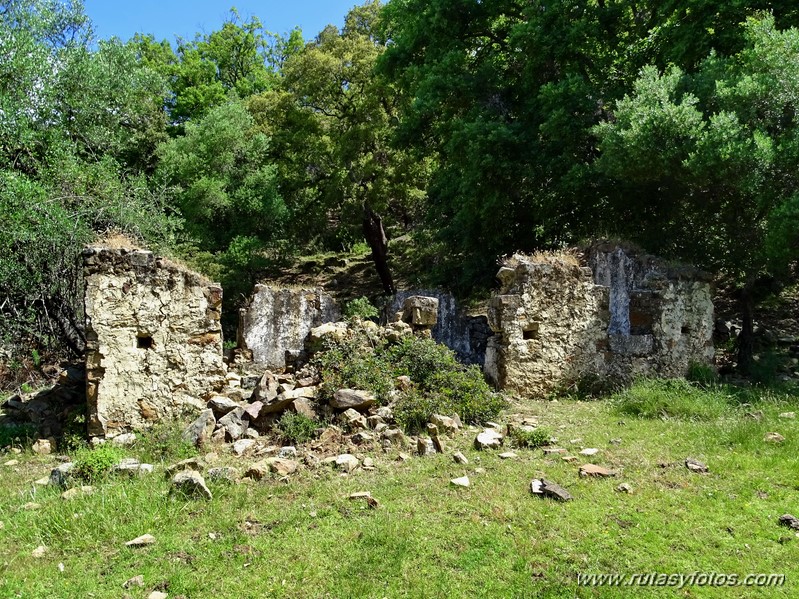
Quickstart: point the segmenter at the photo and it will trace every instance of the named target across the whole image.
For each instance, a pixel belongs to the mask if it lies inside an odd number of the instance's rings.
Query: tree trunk
[[[371,255],[384,290],[387,295],[393,295],[395,291],[393,280],[387,262],[388,244],[388,240],[383,227],[382,220],[371,208],[368,204],[364,203],[364,209],[363,230],[364,236],[372,251]]]
[[[741,291],[740,300],[740,306],[742,317],[742,328],[737,340],[737,354],[738,370],[743,374],[749,374],[753,361],[754,331],[753,332],[754,311],[754,304],[752,284],[747,282]]]
[[[86,342],[84,334],[77,323],[71,308],[63,298],[59,297],[45,297],[44,302],[50,318],[55,322],[58,327],[62,341],[66,344],[69,349],[78,357],[83,356],[86,348]]]

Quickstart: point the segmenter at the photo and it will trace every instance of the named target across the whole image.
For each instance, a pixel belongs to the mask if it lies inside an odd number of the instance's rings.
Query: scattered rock
[[[40,455],[49,455],[54,451],[55,447],[55,443],[48,439],[38,439],[32,446],[32,450],[35,454]]]
[[[620,438],[614,438],[610,439],[609,443],[613,445],[621,445],[622,441],[622,439]]]
[[[3,465],[8,467],[12,467],[18,465],[20,461],[13,459],[12,460],[5,461]]]
[[[706,473],[710,470],[707,465],[697,460],[688,457],[685,461],[685,465],[690,471],[698,473]]]
[[[544,479],[532,479],[530,486],[531,493],[547,497],[559,501],[569,501],[573,499],[570,493],[563,487],[551,481]]]
[[[263,479],[270,472],[270,468],[269,464],[265,461],[261,461],[251,465],[245,472],[244,477],[252,479],[257,481]]]
[[[219,419],[217,426],[225,431],[225,438],[229,441],[234,442],[242,436],[249,425],[244,419],[245,409],[242,407],[238,407]]]
[[[168,595],[166,593],[159,591],[153,591],[148,595],[147,599],[168,599]]]
[[[248,438],[244,438],[246,439],[241,439],[233,443],[232,452],[237,456],[241,456],[254,446],[256,444],[255,440]]]
[[[144,586],[144,575],[138,575],[129,579],[122,584],[123,588],[128,589],[134,587],[140,587]]]
[[[585,476],[602,477],[611,477],[616,476],[616,472],[612,471],[600,466],[592,464],[585,464],[579,467],[579,475],[585,477]]]
[[[153,465],[149,464],[144,464],[133,458],[123,458],[119,463],[114,466],[113,471],[132,475],[139,474],[148,474],[153,472]]]
[[[170,478],[175,474],[183,470],[194,470],[200,472],[205,468],[205,462],[202,458],[196,457],[185,459],[169,466],[165,470],[165,477]]]
[[[42,545],[40,545],[32,551],[31,556],[35,558],[40,558],[44,557],[48,550],[46,546]]]
[[[240,406],[237,402],[225,396],[219,395],[213,395],[207,404],[207,407],[212,410],[215,416],[220,417],[224,416]]]
[[[257,382],[253,390],[251,397],[251,401],[260,401],[266,403],[273,401],[278,395],[279,382],[273,373],[269,371],[266,371]]]
[[[216,424],[216,420],[211,409],[206,409],[201,412],[200,416],[185,429],[182,436],[184,440],[196,447],[198,447],[208,442],[211,438]]]
[[[210,500],[213,497],[211,492],[208,488],[202,476],[199,472],[192,470],[184,470],[176,474],[172,479],[172,484],[173,488],[187,496],[200,497]]]
[[[312,328],[309,333],[307,338],[306,345],[309,351],[317,351],[324,348],[328,342],[333,343],[337,343],[345,340],[349,334],[347,322],[332,322],[330,323],[325,323],[317,327]]]
[[[120,447],[128,447],[133,446],[137,441],[137,436],[133,433],[124,433],[114,437],[110,439],[111,444]]]
[[[502,459],[514,459],[518,457],[517,453],[511,452],[505,452],[498,455]]]
[[[362,462],[362,466],[364,470],[373,470],[375,466],[374,460],[370,457],[366,457]]]
[[[393,421],[393,411],[390,407],[386,406],[382,406],[377,408],[376,415],[381,417],[385,422],[389,422]]]
[[[461,452],[457,452],[453,455],[453,459],[457,464],[467,465],[469,462],[465,455]]]
[[[281,476],[287,476],[296,472],[299,467],[299,463],[292,460],[273,457],[265,460],[271,471]]]
[[[278,455],[279,458],[288,459],[292,459],[297,457],[297,451],[296,447],[292,446],[285,446],[280,448]]]
[[[145,534],[129,541],[125,543],[126,546],[131,547],[138,547],[150,545],[155,543],[156,541],[155,537],[150,534]]]
[[[779,522],[780,524],[791,528],[799,531],[799,518],[796,517],[790,514],[785,514],[779,517]]]
[[[561,460],[566,462],[569,463],[574,463],[578,461],[578,457],[576,456],[567,455],[561,457]]]
[[[390,445],[402,448],[407,447],[407,440],[403,432],[400,429],[394,428],[392,429],[387,429],[381,433],[381,438],[385,441]]]
[[[350,408],[338,415],[338,420],[351,429],[367,429],[368,427],[366,418],[359,412],[352,408]]]
[[[544,447],[542,450],[545,456],[550,455],[565,454],[569,452],[565,448],[549,447]]]
[[[207,476],[209,480],[217,482],[235,482],[238,478],[239,472],[236,468],[230,467],[217,467],[215,468],[210,468],[207,473]]]
[[[428,438],[419,437],[417,440],[417,454],[420,456],[431,456],[436,454],[436,448],[434,443],[432,439]]]
[[[94,493],[94,487],[90,486],[81,486],[69,489],[65,491],[61,494],[62,499],[66,500],[70,500],[82,496],[90,495]]]
[[[416,327],[432,327],[437,323],[438,315],[439,302],[438,298],[422,296],[410,296],[404,300],[402,308],[402,321]]]
[[[587,448],[582,450],[578,453],[581,455],[587,456],[591,456],[595,455],[599,453],[599,449],[595,448]]]
[[[777,443],[781,443],[785,441],[785,437],[779,433],[775,432],[769,432],[765,435],[764,440],[766,442]]]
[[[437,426],[439,430],[449,434],[454,434],[460,429],[459,424],[453,418],[437,414],[433,414],[430,419],[431,423]]]
[[[470,482],[468,476],[465,476],[457,478],[451,480],[450,483],[455,486],[462,487],[470,487]]]
[[[779,414],[778,417],[782,419],[795,419],[796,417],[796,413],[794,412],[785,412]]]
[[[290,406],[293,411],[299,414],[301,414],[313,420],[318,420],[319,418],[317,411],[315,402],[308,398],[301,397],[294,400]]]
[[[329,404],[334,408],[339,409],[351,409],[362,410],[366,409],[376,402],[374,395],[366,391],[350,389],[341,389],[336,391]]]
[[[64,488],[68,487],[72,478],[70,473],[74,470],[75,464],[71,462],[67,462],[59,465],[50,472],[49,483],[52,485]]]
[[[358,459],[354,455],[350,454],[342,454],[337,456],[334,462],[337,468],[345,472],[349,473],[356,469],[360,463]]]
[[[481,467],[478,467],[477,469],[476,467],[474,471],[476,475],[477,474],[481,475],[486,473],[486,469]]]
[[[616,491],[631,494],[633,493],[633,490],[631,486],[627,483],[622,483],[616,487]]]
[[[28,502],[24,504],[23,504],[20,509],[28,511],[33,511],[37,510],[41,508],[41,504],[40,504],[36,502]]]
[[[502,446],[503,442],[503,436],[495,430],[491,429],[485,429],[482,433],[478,434],[474,443],[475,448],[479,450],[496,449]]]

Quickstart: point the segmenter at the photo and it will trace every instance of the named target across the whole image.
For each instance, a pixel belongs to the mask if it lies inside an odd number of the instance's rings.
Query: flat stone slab
[[[470,487],[470,482],[468,476],[465,476],[453,479],[449,482],[454,486],[463,487]]]
[[[579,467],[579,475],[585,477],[585,476],[600,477],[612,477],[616,476],[616,472],[600,466],[593,464],[585,464]]]
[[[564,488],[556,483],[545,479],[533,479],[530,484],[531,493],[559,501],[569,501],[573,499],[570,493]]]
[[[707,473],[709,470],[708,466],[702,462],[699,461],[692,458],[687,458],[685,461],[685,466],[691,471],[697,473]]]

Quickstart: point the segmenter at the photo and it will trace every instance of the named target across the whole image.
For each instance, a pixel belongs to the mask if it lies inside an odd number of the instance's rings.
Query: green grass
[[[532,402],[514,406],[523,416],[536,417],[574,456],[583,447],[598,447],[601,453],[585,460],[620,471],[614,479],[582,479],[577,466],[537,449],[516,449],[517,460],[501,460],[496,453],[473,450],[474,431],[444,439],[448,454],[397,462],[397,452],[365,451],[376,460],[377,470],[344,477],[326,468],[304,470],[286,483],[273,480],[233,485],[209,483],[215,497],[210,503],[173,497],[159,467],[151,477],[109,479],[97,485],[96,494],[65,502],[54,489],[34,489],[31,483],[55,466],[54,458],[22,454],[19,466],[0,468],[0,597],[146,597],[154,588],[165,588],[170,597],[610,597],[799,597],[799,537],[776,522],[781,513],[799,513],[799,421],[778,418],[779,413],[799,408],[799,398],[772,394],[758,399],[752,408],[725,407],[717,417],[659,418],[620,414],[613,402]],[[718,589],[695,586],[681,590],[575,586],[577,573],[695,572],[785,573],[785,587]],[[575,500],[559,504],[530,495],[529,481],[543,476],[568,488]],[[350,493],[367,490],[381,503],[377,510],[347,499]],[[129,550],[123,542],[148,532],[158,539],[153,546]],[[708,475],[692,474],[682,465],[686,456],[701,460],[711,468]],[[144,574],[145,588],[122,589],[123,581]],[[220,462],[243,466],[252,462],[220,451]],[[450,454],[459,449],[471,460],[467,467],[454,464]],[[470,488],[452,488],[449,479],[469,474]],[[773,430],[787,438],[782,444],[764,443],[763,436]],[[31,551],[42,543],[50,549],[44,559],[31,558]],[[632,495],[614,491],[621,481],[633,486]],[[36,512],[19,509],[30,500],[42,504]],[[759,419],[745,415],[754,409]]]

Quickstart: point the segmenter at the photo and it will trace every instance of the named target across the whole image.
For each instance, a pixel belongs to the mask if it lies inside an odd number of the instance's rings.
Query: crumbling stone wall
[[[251,352],[253,361],[273,370],[280,370],[298,357],[304,349],[304,342],[311,329],[322,324],[340,320],[340,312],[332,297],[320,289],[302,289],[280,288],[267,285],[257,285],[249,305],[240,311],[238,334],[238,345],[240,349]]]
[[[501,287],[489,304],[489,324],[496,334],[489,341],[486,358],[486,374],[501,388],[526,397],[544,396],[562,388],[610,383],[628,382],[637,375],[673,377],[684,376],[691,362],[712,363],[713,310],[709,277],[695,270],[670,268],[653,257],[611,243],[597,243],[582,256],[572,254],[527,256],[515,255],[504,263],[498,274]]]
[[[442,290],[426,289],[424,290],[399,290],[391,299],[386,306],[384,316],[387,321],[392,321],[397,312],[402,311],[405,300],[413,296],[432,297],[438,299],[438,315],[436,323],[430,331],[433,339],[454,351],[462,363],[484,365],[488,339],[494,334],[489,326],[485,315],[472,315],[458,306],[456,299],[451,293]]]
[[[148,251],[119,249],[89,248],[84,250],[85,302],[87,349],[86,364],[89,435],[112,436],[130,430],[142,429],[162,419],[184,416],[204,408],[210,394],[224,385],[225,369],[222,358],[222,334],[220,325],[222,289],[198,275],[158,257]]]

